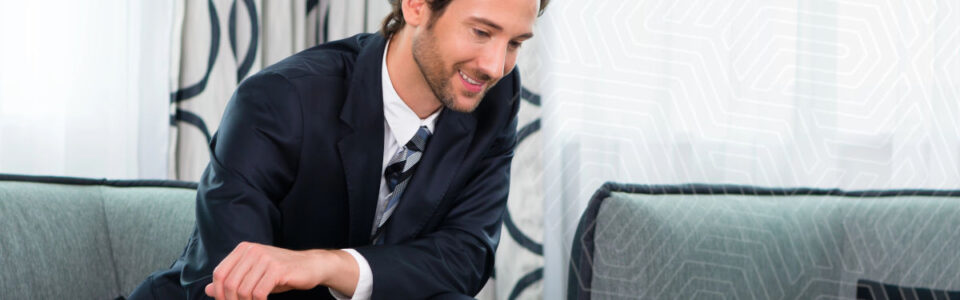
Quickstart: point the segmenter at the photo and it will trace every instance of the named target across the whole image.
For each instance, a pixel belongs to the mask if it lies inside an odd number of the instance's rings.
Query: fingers
[[[223,283],[226,300],[249,299],[240,294],[239,285],[249,276],[248,272],[259,259],[262,251],[258,251],[257,245],[250,244],[246,246],[239,254],[240,257],[235,262],[226,279]]]
[[[236,295],[225,289],[226,282],[231,274],[232,274],[236,264],[243,256],[243,254],[254,244],[245,242],[241,242],[231,253],[227,255],[213,271],[213,295],[207,294],[217,299],[235,299]]]
[[[276,287],[278,281],[278,277],[276,272],[267,271],[263,275],[254,288],[252,292],[254,299],[261,300],[266,300],[268,295],[272,292],[283,292],[281,291],[273,291]]]
[[[210,297],[216,298],[216,290],[215,286],[213,282],[209,283],[211,284],[206,285],[205,289],[205,293]]]
[[[255,258],[248,254],[245,258],[246,261],[254,262],[247,273],[243,277],[237,288],[237,294],[238,298],[243,300],[256,299],[264,299],[266,298],[257,298],[254,294],[254,289],[266,272],[269,266],[268,257],[261,255]]]
[[[205,287],[206,294],[219,300],[229,300],[266,299],[270,293],[287,291],[293,289],[310,289],[322,283],[322,279],[318,278],[311,270],[318,257],[304,254],[308,252],[293,251],[254,243],[244,242],[235,247],[221,262],[214,270],[212,283]]]

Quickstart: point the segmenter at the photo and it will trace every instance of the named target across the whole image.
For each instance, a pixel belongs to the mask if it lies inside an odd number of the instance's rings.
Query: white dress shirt
[[[387,69],[386,60],[389,41],[385,45],[382,63],[381,78],[384,114],[384,148],[382,166],[380,173],[381,177],[378,201],[382,201],[389,193],[385,178],[382,176],[391,158],[397,153],[401,151],[406,143],[412,139],[421,126],[426,126],[429,132],[433,134],[436,120],[442,109],[421,120],[416,114],[399,96],[394,88]],[[362,255],[353,249],[342,249],[353,256],[359,267],[359,278],[352,298],[347,297],[330,288],[329,290],[334,297],[341,300],[347,299],[364,300],[370,299],[372,292],[372,272],[369,264]]]

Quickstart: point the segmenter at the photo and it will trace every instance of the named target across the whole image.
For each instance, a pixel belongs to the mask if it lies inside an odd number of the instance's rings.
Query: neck
[[[386,63],[392,85],[403,102],[416,113],[419,118],[424,119],[440,109],[442,105],[430,88],[413,57],[412,50],[412,36],[405,30],[400,30],[390,38],[389,48],[387,52]]]

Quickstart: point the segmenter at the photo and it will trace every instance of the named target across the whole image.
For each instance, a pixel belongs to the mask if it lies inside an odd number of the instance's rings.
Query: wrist
[[[314,250],[309,250],[312,263],[312,268],[315,272],[316,282],[320,285],[331,287],[339,281],[343,281],[343,275],[354,273],[350,271],[356,268],[356,263],[353,257],[345,251],[337,249],[318,249]]]
[[[309,250],[304,252],[308,258],[308,264],[306,264],[311,271],[313,280],[316,284],[316,286],[327,285],[332,275],[330,270],[331,266],[330,262],[333,257],[329,250],[317,249]]]

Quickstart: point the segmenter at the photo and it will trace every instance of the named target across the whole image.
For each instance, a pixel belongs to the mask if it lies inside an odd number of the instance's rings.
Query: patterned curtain
[[[499,246],[496,257],[495,291],[496,299],[542,299],[543,255],[543,147],[540,131],[541,102],[540,89],[540,66],[535,59],[540,51],[538,39],[532,39],[524,44],[517,62],[523,84],[517,136],[518,144],[512,164],[510,192]]]
[[[543,238],[542,143],[540,131],[540,97],[528,80],[536,74],[532,71],[521,70],[524,81],[518,131],[518,144],[512,166],[510,194],[501,237],[501,241],[497,254],[497,299],[540,299],[542,294],[543,258]]]
[[[170,121],[169,178],[191,181],[198,180],[209,160],[207,144],[217,128],[225,105],[240,81],[263,68],[301,50],[325,41],[324,26],[329,6],[328,0],[293,0],[289,1],[251,0],[179,0],[177,6],[173,32],[180,35],[174,38],[171,65]]]

